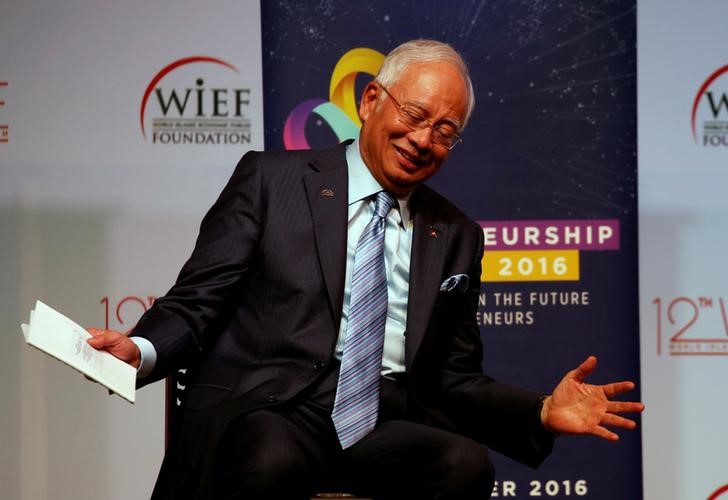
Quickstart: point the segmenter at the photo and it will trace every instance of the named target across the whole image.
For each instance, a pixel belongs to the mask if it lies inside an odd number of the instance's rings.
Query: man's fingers
[[[87,340],[87,343],[96,349],[100,349],[112,346],[118,343],[121,336],[119,332],[112,331],[94,328],[87,328],[87,331],[93,336]]]
[[[141,355],[138,347],[128,336],[117,331],[106,330],[93,328],[87,328],[87,330],[92,336],[87,339],[87,343],[92,347],[98,350],[103,350],[131,365],[138,369],[141,359]]]
[[[591,433],[596,436],[611,441],[616,441],[620,438],[617,434],[602,426],[605,425],[630,430],[634,430],[637,426],[636,422],[627,418],[611,413],[606,413],[601,420],[600,425],[595,426]]]
[[[617,427],[632,430],[636,428],[636,423],[630,419],[613,414],[609,413],[606,413],[601,420],[601,425],[607,425],[613,427]]]
[[[597,365],[597,358],[594,356],[589,356],[585,361],[580,364],[580,366],[573,370],[571,374],[575,379],[579,381],[583,381],[587,377],[594,371]]]
[[[100,333],[96,334],[91,334],[93,335],[91,338],[87,339],[87,343],[96,349],[100,349],[106,345],[106,339],[104,335]]]
[[[635,387],[634,383],[630,381],[621,381],[618,382],[607,384],[603,386],[604,392],[608,398],[612,398],[623,393],[633,390]]]
[[[595,436],[611,441],[615,441],[619,440],[619,436],[615,433],[610,431],[602,426],[596,426],[591,433]]]
[[[644,411],[644,404],[637,402],[610,401],[609,401],[607,404],[607,412],[612,413],[636,413]]]

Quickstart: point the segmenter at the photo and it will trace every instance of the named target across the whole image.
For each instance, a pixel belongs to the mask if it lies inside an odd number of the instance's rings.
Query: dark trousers
[[[216,457],[216,499],[265,499],[288,500],[308,499],[315,491],[344,491],[380,500],[395,499],[425,500],[430,499],[489,499],[493,485],[494,470],[483,445],[459,435],[412,421],[412,410],[408,404],[405,382],[382,378],[379,419],[376,429],[346,451],[341,449],[330,417],[335,394],[337,373],[333,371],[324,377],[314,390],[299,401],[275,408],[256,411],[237,418],[226,430]]]

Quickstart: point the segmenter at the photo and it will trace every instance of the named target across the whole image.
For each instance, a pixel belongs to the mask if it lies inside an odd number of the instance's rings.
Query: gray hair
[[[475,103],[474,92],[467,65],[459,54],[448,44],[434,40],[420,39],[406,42],[396,47],[386,56],[375,80],[387,88],[395,84],[400,75],[410,64],[415,63],[445,62],[453,65],[460,73],[466,85],[467,101],[467,111],[461,129],[464,129],[472,113]]]

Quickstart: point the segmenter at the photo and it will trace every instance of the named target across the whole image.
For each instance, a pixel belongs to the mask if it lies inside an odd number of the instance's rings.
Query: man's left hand
[[[551,394],[544,402],[541,413],[541,422],[548,431],[563,434],[577,434],[594,435],[612,441],[618,440],[620,436],[604,427],[607,426],[628,429],[633,429],[637,426],[634,421],[617,414],[643,412],[644,404],[636,402],[611,401],[613,397],[634,389],[634,383],[627,381],[598,385],[587,384],[583,380],[595,370],[597,363],[596,357],[590,356],[577,368],[567,373]]]

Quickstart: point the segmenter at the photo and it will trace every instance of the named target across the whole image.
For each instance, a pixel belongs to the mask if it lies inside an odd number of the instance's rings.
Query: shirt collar
[[[384,190],[378,182],[373,176],[361,157],[358,136],[353,142],[346,147],[346,158],[348,169],[349,182],[348,185],[348,195],[349,205],[369,197],[379,192]],[[411,219],[409,204],[411,193],[401,196],[395,196],[398,202],[403,227],[406,229],[409,225],[408,223]]]

